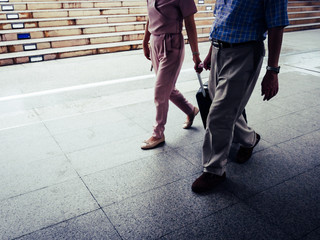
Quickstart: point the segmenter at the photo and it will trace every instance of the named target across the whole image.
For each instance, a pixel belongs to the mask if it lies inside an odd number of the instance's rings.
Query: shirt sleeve
[[[179,0],[179,5],[182,16],[184,18],[191,15],[196,13],[197,11],[197,10],[194,0]]]
[[[269,28],[270,28],[289,25],[288,13],[287,10],[288,0],[265,0],[265,17],[268,29]]]

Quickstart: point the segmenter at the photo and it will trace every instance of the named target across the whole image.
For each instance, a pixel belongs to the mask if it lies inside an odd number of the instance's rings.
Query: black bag
[[[197,73],[198,78],[200,85],[200,87],[196,94],[196,97],[200,112],[204,128],[206,129],[206,122],[209,111],[212,101],[209,94],[208,89],[208,82],[207,82],[203,84],[201,77],[199,73]],[[242,113],[243,116],[247,123],[247,119],[245,109],[244,109]]]

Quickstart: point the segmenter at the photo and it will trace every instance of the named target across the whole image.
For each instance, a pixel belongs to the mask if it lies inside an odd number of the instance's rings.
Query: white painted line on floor
[[[29,93],[10,96],[0,98],[0,102],[15,100],[33,97],[60,93],[73,91],[86,89],[116,84],[120,83],[129,82],[146,79],[153,78],[156,76],[153,74],[148,74],[150,75],[145,75],[126,78],[123,78],[111,80],[100,82],[85,84],[74,86],[69,87],[59,88],[48,90]],[[193,67],[188,69],[182,69],[181,72],[185,72],[194,71]]]

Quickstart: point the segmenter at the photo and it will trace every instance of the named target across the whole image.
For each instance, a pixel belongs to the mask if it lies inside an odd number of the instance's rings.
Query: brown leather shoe
[[[253,150],[255,146],[259,143],[260,139],[260,135],[256,133],[256,141],[253,147],[248,148],[242,147],[240,145],[240,147],[237,154],[236,158],[236,162],[239,163],[244,163],[249,160],[252,155]]]
[[[198,193],[206,192],[213,189],[216,186],[222,182],[226,179],[226,173],[225,173],[221,176],[214,174],[206,172],[204,172],[200,177],[196,179],[192,185],[192,191]]]
[[[199,113],[199,109],[196,107],[194,107],[193,114],[192,116],[188,116],[186,121],[183,125],[183,129],[188,129],[192,126],[195,116]]]

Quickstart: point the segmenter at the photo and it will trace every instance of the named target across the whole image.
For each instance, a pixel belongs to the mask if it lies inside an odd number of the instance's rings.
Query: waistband
[[[238,43],[230,43],[222,41],[216,39],[212,39],[212,45],[217,48],[232,48],[240,46],[254,44],[258,43],[258,41],[250,41]]]
[[[172,38],[173,38],[177,36],[184,38],[183,37],[182,33],[167,33],[158,35],[152,34],[155,37],[160,41],[163,42],[164,54],[165,57],[167,57],[168,52],[172,51]]]

